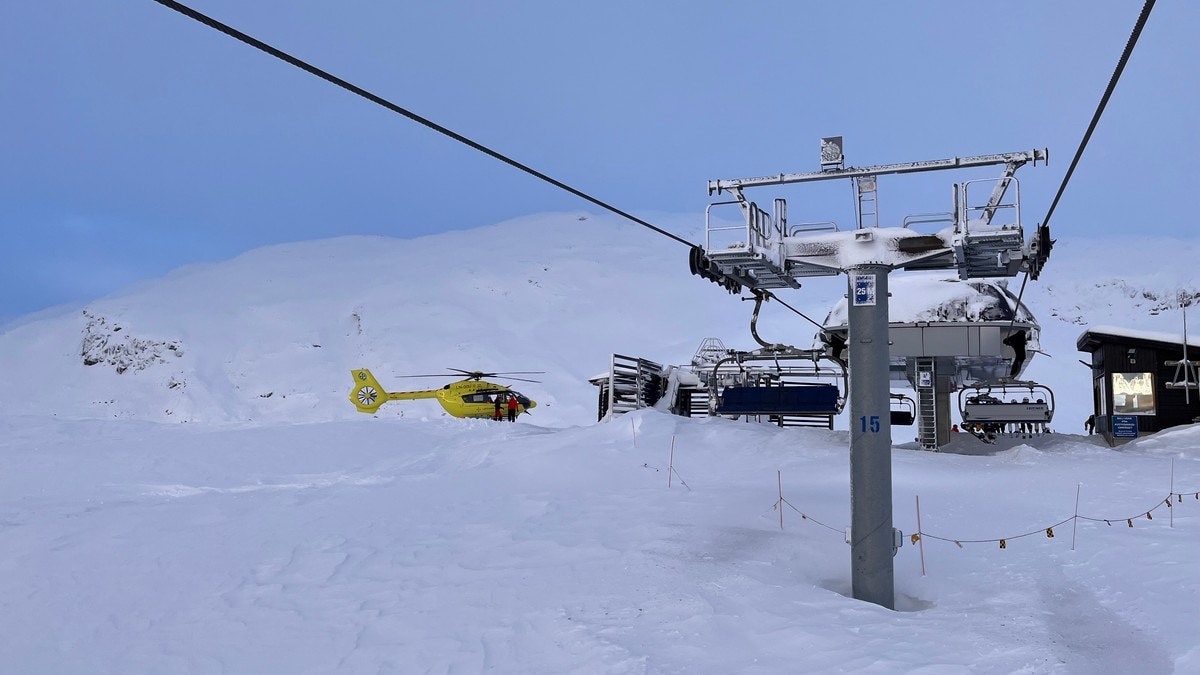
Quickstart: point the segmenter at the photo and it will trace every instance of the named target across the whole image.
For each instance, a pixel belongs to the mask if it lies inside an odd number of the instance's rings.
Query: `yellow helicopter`
[[[397,392],[386,392],[368,369],[356,369],[351,371],[355,386],[348,396],[359,412],[374,414],[384,402],[396,400],[436,399],[450,415],[459,418],[497,419],[495,402],[498,397],[501,401],[501,416],[506,419],[508,398],[515,397],[518,405],[517,414],[525,413],[536,406],[536,402],[506,386],[485,381],[481,378],[499,376],[508,379],[530,382],[538,381],[517,377],[511,375],[541,374],[540,371],[516,371],[508,373],[489,373],[448,368],[458,374],[450,375],[417,375],[405,377],[459,377],[464,374],[466,378],[446,385],[438,389]]]

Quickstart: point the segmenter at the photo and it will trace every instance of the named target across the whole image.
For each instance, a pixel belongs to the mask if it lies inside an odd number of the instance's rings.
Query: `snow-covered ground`
[[[849,521],[847,432],[785,429],[643,411],[607,424],[562,429],[484,421],[369,419],[231,429],[126,421],[5,418],[0,439],[0,531],[7,551],[0,561],[0,600],[3,604],[0,670],[13,673],[797,673],[1187,673],[1200,671],[1198,636],[1200,533],[1200,426],[1162,434],[1113,450],[1065,433],[999,449],[959,434],[964,454],[894,450],[895,517],[907,540],[895,559],[897,612],[849,598],[849,550],[841,531]],[[919,496],[924,541],[913,544]],[[1183,493],[1169,510],[1164,501],[1171,491]]]
[[[611,352],[685,363],[704,336],[746,349],[750,306],[687,274],[684,247],[604,218],[560,213],[412,241],[355,237],[260,249],[225,263],[190,268],[106,299],[25,318],[0,332],[0,539],[0,673],[799,673],[1200,673],[1200,427],[1180,427],[1112,449],[1080,433],[1092,397],[1073,342],[1089,323],[1179,333],[1182,319],[1165,298],[1191,283],[1192,242],[1163,247],[1153,261],[1121,261],[1140,275],[1103,268],[1106,243],[1060,241],[1044,275],[1023,296],[1043,325],[1042,347],[1026,374],[1056,387],[1056,434],[989,445],[959,433],[945,453],[922,452],[900,437],[893,452],[895,525],[906,534],[895,561],[896,612],[850,598],[848,436],[846,431],[781,429],[718,419],[684,419],[648,409],[596,425],[590,376],[606,369]],[[375,416],[357,414],[346,398],[355,367],[370,367],[389,389],[430,382],[396,377],[454,369],[547,370],[539,383],[519,384],[540,406],[516,424],[450,419],[431,401],[389,403]],[[757,326],[766,339],[808,346],[814,327],[799,317],[769,305]],[[844,280],[813,280],[786,301],[819,321],[844,290]]]

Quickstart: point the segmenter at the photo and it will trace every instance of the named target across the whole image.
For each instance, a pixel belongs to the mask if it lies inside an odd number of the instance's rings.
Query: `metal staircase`
[[[935,394],[935,386],[936,380],[934,358],[918,358],[916,362],[916,385],[918,416],[918,441],[924,449],[937,449],[937,410]]]

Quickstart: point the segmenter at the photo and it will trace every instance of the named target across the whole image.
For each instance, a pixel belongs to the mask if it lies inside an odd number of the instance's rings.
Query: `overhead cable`
[[[1065,190],[1099,121],[1129,59],[1156,0],[1146,0],[1112,76],[1060,186],[1041,224],[1044,227],[1048,226],[1053,213]],[[1029,274],[1026,271],[1017,300],[1017,305],[1014,309],[1014,314],[1009,326],[1010,330],[1015,321]]]
[[[1046,215],[1041,222],[1043,226],[1048,225],[1052,215],[1088,143],[1113,92],[1154,5],[1156,0],[1146,0],[1113,74],[1079,146],[1060,187]]]
[[[305,71],[442,134],[609,211],[690,247],[695,245],[688,241],[545,174],[402,107],[234,28],[173,0],[153,0],[156,2]]]
[[[611,212],[689,247],[694,250],[700,248],[691,242],[528,166],[381,97],[198,11],[174,0],[153,0],[160,4],[320,78],[470,147]],[[823,326],[781,300],[783,306],[818,326]]]
[[[824,331],[824,326],[806,315],[782,300],[776,295],[767,291],[766,294],[769,298],[777,302]]]

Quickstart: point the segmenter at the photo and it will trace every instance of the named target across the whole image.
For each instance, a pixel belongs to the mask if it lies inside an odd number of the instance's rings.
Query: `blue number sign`
[[[853,305],[858,306],[872,306],[876,305],[876,276],[873,274],[853,274]]]
[[[865,432],[869,431],[872,433],[877,433],[881,430],[880,416],[876,415],[869,416],[869,424],[867,416],[860,416],[861,431]]]

